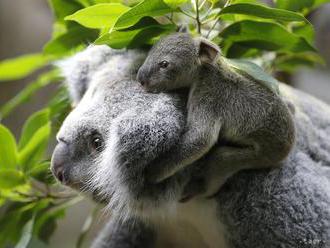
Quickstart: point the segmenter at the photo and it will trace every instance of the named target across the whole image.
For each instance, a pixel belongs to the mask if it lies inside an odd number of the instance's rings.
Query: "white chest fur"
[[[157,238],[157,247],[189,248],[226,248],[224,236],[224,230],[216,211],[216,202],[213,200],[200,199],[196,198],[197,199],[182,204],[178,204],[176,211],[167,218],[160,221],[158,220],[156,225],[159,228]]]

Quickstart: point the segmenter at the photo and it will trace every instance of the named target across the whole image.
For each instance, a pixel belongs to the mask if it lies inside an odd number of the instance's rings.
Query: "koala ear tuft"
[[[200,59],[202,63],[215,63],[218,57],[221,53],[220,47],[205,38],[201,37],[197,37],[199,38],[195,38],[198,50],[198,54]]]

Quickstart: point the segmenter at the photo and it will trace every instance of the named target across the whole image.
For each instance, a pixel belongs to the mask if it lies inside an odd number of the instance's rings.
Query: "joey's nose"
[[[148,83],[144,72],[142,72],[144,71],[140,69],[138,72],[137,76],[137,80],[142,86],[146,86]]]
[[[52,156],[51,163],[51,170],[53,174],[61,183],[66,184],[68,183],[68,179],[66,173],[66,169],[67,163],[69,156],[69,148],[67,144],[68,143],[60,142],[55,148],[55,149]]]

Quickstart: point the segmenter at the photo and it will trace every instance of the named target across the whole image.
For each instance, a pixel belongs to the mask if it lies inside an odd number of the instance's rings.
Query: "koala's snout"
[[[141,67],[138,72],[137,75],[137,80],[141,85],[145,87],[146,86],[148,86],[148,76],[143,67]]]
[[[67,143],[60,141],[56,147],[55,148],[51,161],[51,170],[54,176],[63,184],[67,184],[69,183],[67,173],[67,169],[66,168],[69,155],[69,148]]]

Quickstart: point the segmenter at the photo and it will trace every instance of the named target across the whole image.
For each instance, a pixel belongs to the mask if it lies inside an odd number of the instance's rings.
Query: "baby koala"
[[[180,88],[191,88],[187,105],[188,112],[186,124],[186,129],[177,145],[160,159],[153,163],[150,176],[152,181],[158,183],[170,177],[188,165],[202,157],[217,143],[218,148],[207,158],[214,164],[214,168],[207,169],[214,179],[213,186],[209,186],[209,191],[215,191],[229,177],[236,172],[244,169],[273,167],[280,166],[280,162],[285,159],[293,146],[295,138],[295,129],[293,119],[286,104],[279,95],[261,84],[251,77],[243,74],[228,66],[220,55],[220,50],[218,46],[203,38],[192,38],[188,33],[176,33],[160,40],[150,51],[144,63],[140,68],[137,75],[137,79],[147,91],[156,93],[169,91]]]

